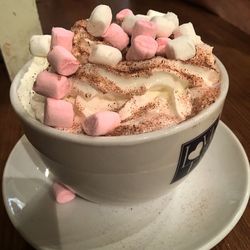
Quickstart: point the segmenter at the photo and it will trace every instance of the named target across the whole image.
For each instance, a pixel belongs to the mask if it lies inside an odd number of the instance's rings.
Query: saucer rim
[[[250,194],[250,170],[249,161],[243,146],[239,140],[233,132],[225,123],[220,120],[218,125],[219,125],[217,130],[221,129],[226,131],[226,133],[230,136],[232,141],[240,151],[242,160],[243,161],[242,166],[244,163],[244,168],[241,168],[246,171],[245,188],[244,192],[241,197],[242,198],[238,205],[238,207],[234,214],[232,214],[231,220],[228,221],[217,235],[209,239],[200,246],[195,250],[205,250],[210,249],[215,246],[225,238],[233,229],[239,221],[243,214],[247,206],[249,200]],[[25,136],[25,134],[21,136],[12,149],[5,164],[2,180],[2,195],[4,203],[5,210],[13,226],[26,242],[36,249],[49,250],[49,248],[42,248],[30,239],[25,236],[22,231],[15,222],[7,204],[7,195],[5,181],[6,177],[7,169],[10,164],[9,163],[14,153],[20,142]]]
[[[227,134],[231,136],[232,140],[237,146],[239,148],[242,155],[242,159],[244,162],[244,164],[246,172],[246,186],[244,194],[242,196],[241,202],[239,202],[238,209],[239,210],[236,210],[234,215],[232,215],[231,219],[218,234],[213,238],[207,241],[204,245],[197,249],[195,250],[205,250],[210,249],[215,246],[225,238],[234,228],[239,221],[243,214],[247,206],[249,200],[250,194],[250,166],[248,158],[244,148],[240,141],[230,128],[223,122],[220,119],[219,124],[220,126],[221,124],[221,128],[226,130]]]

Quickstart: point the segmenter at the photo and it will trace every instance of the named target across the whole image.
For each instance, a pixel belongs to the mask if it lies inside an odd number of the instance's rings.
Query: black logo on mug
[[[171,183],[177,181],[186,175],[194,169],[197,165],[205,153],[207,149],[210,144],[217,126],[219,121],[219,117],[208,129],[201,134],[195,138],[183,144],[182,145],[178,163],[177,168],[175,174]]]

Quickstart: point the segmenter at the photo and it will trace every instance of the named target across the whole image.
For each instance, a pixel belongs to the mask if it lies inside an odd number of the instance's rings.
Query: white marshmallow
[[[132,31],[136,21],[137,21],[137,19],[135,15],[128,15],[130,16],[126,16],[123,21],[121,25],[121,26],[126,33],[130,35],[131,35]]]
[[[116,48],[111,46],[101,44],[97,44],[92,46],[91,51],[89,58],[88,57],[89,62],[106,65],[113,66],[119,63],[122,59],[122,55],[120,51]]]
[[[151,18],[155,16],[163,16],[166,14],[158,11],[152,10],[150,9],[149,11],[148,9],[147,16],[150,16]]]
[[[196,35],[193,39],[195,45],[203,43],[200,36],[198,35]]]
[[[145,20],[150,21],[150,17],[145,15],[137,14],[139,15],[130,15],[125,17],[121,25],[121,26],[126,33],[130,35],[132,34],[132,31],[137,20]]]
[[[195,56],[196,52],[195,45],[192,39],[188,36],[181,36],[172,40],[169,40],[168,44],[168,48],[166,52],[167,56],[167,58],[174,59],[187,60]]]
[[[190,22],[186,23],[185,23],[179,26],[174,32],[174,36],[177,37],[184,35],[195,36],[196,34],[192,23]]]
[[[87,23],[87,31],[92,35],[96,37],[99,37],[103,35],[106,31],[110,25],[112,20],[112,12],[109,6],[105,5],[98,5],[92,12],[89,19]]]
[[[137,21],[138,20],[145,20],[150,21],[151,17],[146,15],[138,14],[136,16]]]
[[[178,17],[175,13],[171,12],[167,12],[167,14],[163,16],[168,20],[171,21],[174,23],[176,29],[179,25],[179,21]]]
[[[192,23],[190,22],[188,23],[186,23],[179,26],[174,32],[174,37],[176,38],[181,36],[184,35],[190,36],[191,38],[194,42],[194,44],[196,44],[201,43],[201,39],[200,36],[197,36]]]
[[[33,35],[30,40],[30,51],[33,56],[46,57],[47,57],[48,52],[50,51],[51,41],[51,35]]]
[[[173,32],[175,28],[175,26],[173,22],[168,20],[163,16],[156,16],[152,18],[151,21],[155,23],[157,28],[156,35],[158,37],[169,37]]]
[[[187,116],[191,114],[192,110],[192,105],[191,96],[188,90],[175,89],[172,96],[173,98],[173,103],[175,108],[176,114],[182,119],[180,120],[185,120]]]

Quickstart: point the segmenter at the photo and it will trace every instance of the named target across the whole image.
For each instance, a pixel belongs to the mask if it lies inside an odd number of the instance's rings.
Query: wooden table
[[[127,1],[96,1],[92,0],[84,1],[68,0],[60,1],[38,0],[38,7],[44,32],[49,34],[52,26],[62,26],[69,29],[75,20],[88,17],[91,10],[95,6],[101,2],[110,5],[114,12],[128,6],[137,13],[145,13],[150,8],[165,12],[169,10],[175,12],[179,16],[181,23],[191,21],[199,34],[205,42],[214,46],[214,52],[221,60],[225,65],[228,71],[230,79],[230,88],[223,112],[222,119],[232,130],[242,143],[249,157],[250,157],[250,36],[245,34],[220,18],[200,8],[181,1],[171,1],[159,0],[151,1],[147,0]],[[0,165],[0,173],[1,179],[6,160],[13,147],[23,133],[20,122],[10,106],[9,95],[10,82],[6,71],[3,62],[0,62]],[[239,222],[226,238],[213,248],[215,250],[229,249],[236,250],[245,250],[250,249],[250,208],[248,204],[247,209]],[[1,198],[0,205],[0,249],[5,250],[10,250],[33,249],[19,234],[14,228],[10,222],[6,213]]]

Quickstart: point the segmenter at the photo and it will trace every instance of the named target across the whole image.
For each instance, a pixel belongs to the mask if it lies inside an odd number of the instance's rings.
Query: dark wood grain
[[[69,29],[75,20],[88,17],[90,12],[97,4],[104,3],[110,5],[115,12],[125,7],[129,7],[138,13],[145,13],[149,8],[165,12],[170,10],[178,14],[181,22],[191,21],[204,41],[214,46],[214,52],[221,60],[225,65],[229,73],[230,81],[230,88],[223,112],[222,119],[232,130],[242,143],[249,157],[250,157],[250,36],[241,31],[218,17],[206,11],[199,7],[191,5],[182,1],[171,1],[159,0],[151,1],[147,0],[123,1],[104,1],[90,0],[86,1],[74,0],[39,0],[37,2],[44,33],[50,33],[52,26],[62,26]],[[3,62],[0,61],[0,164],[0,174],[1,182],[5,163],[11,150],[22,134],[22,130],[21,125],[10,105],[9,98],[9,89],[10,83]],[[250,207],[249,204],[241,219],[236,226],[225,239],[212,249],[214,250],[250,250]],[[34,248],[27,244],[11,224],[6,213],[1,198],[0,207],[0,249],[5,250],[30,250]]]

